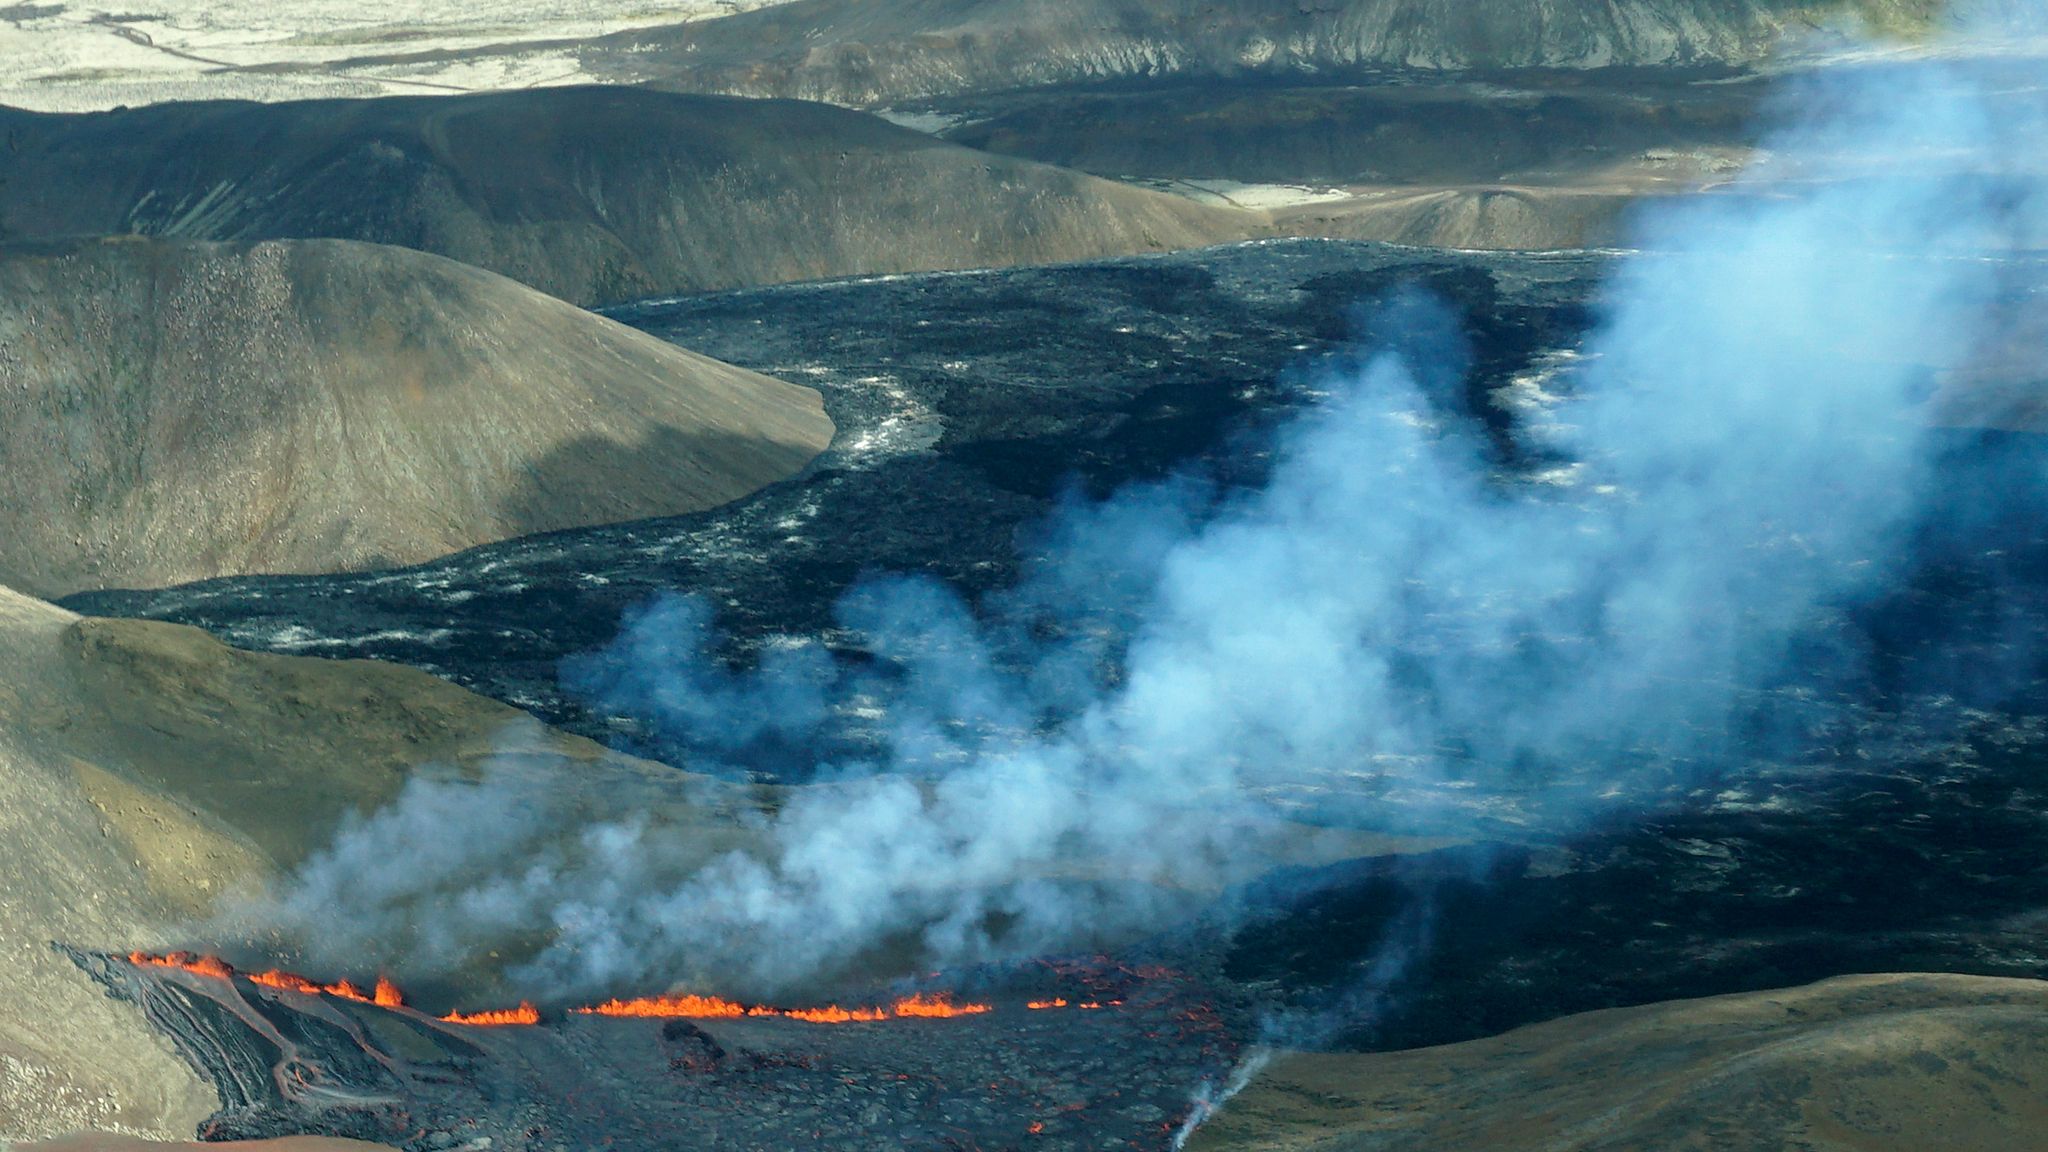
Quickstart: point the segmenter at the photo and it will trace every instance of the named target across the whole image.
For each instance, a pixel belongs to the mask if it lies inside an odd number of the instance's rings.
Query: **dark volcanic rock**
[[[79,953],[75,958],[117,997],[135,1001],[189,1062],[217,1085],[224,1106],[201,1130],[208,1141],[309,1133],[379,1141],[417,1152],[456,1146],[518,1152],[597,1148],[636,1152],[820,1149],[1166,1149],[1199,1084],[1226,1075],[1239,1049],[1234,1028],[1196,982],[1164,971],[1090,973],[1088,987],[1116,993],[1097,1008],[1028,1009],[1023,990],[991,995],[992,1011],[959,1017],[827,1024],[763,1017],[682,1021],[560,1013],[534,1026],[458,1026],[410,1009],[388,1009]],[[1045,977],[1026,975],[1031,987],[1048,988]]]
[[[609,642],[622,612],[663,587],[700,591],[719,607],[739,659],[775,632],[819,637],[858,660],[858,639],[836,632],[830,605],[865,570],[928,572],[976,596],[1007,585],[1066,485],[1097,493],[1179,468],[1206,469],[1226,484],[1257,483],[1270,424],[1311,402],[1322,373],[1352,366],[1351,337],[1373,328],[1371,302],[1421,282],[1461,313],[1476,367],[1467,386],[1431,398],[1446,417],[1486,430],[1504,472],[1521,467],[1510,419],[1488,394],[1577,344],[1602,257],[1457,255],[1328,242],[1272,242],[1101,265],[786,287],[645,305],[619,315],[654,332],[821,387],[841,430],[836,446],[801,479],[708,514],[506,543],[415,569],[357,577],[223,581],[154,593],[81,596],[75,606],[193,621],[241,644],[378,656],[419,664],[612,739],[687,758],[629,718],[587,714],[555,684],[559,657]],[[1950,481],[1917,532],[1917,567],[1888,596],[1845,615],[1878,657],[1853,677],[1804,666],[1755,694],[1756,747],[1592,828],[1497,828],[1504,844],[1287,877],[1246,896],[1256,914],[1240,932],[1229,917],[1155,944],[1162,956],[1332,1025],[1345,1044],[1379,1046],[1452,1040],[1582,1009],[1775,986],[1856,970],[1939,969],[2000,975],[2046,975],[2037,926],[2048,892],[2033,844],[2048,810],[2037,781],[2048,743],[2039,660],[2048,626],[2048,495],[1999,460],[2039,461],[2037,438],[1955,432],[1941,467]],[[1941,667],[2000,675],[1938,677],[1963,687],[1944,700],[1916,699],[1906,688]]]
[[[1756,104],[1768,85],[1674,70],[1624,69],[1587,72],[1514,72],[1343,86],[1304,82],[1169,83],[1080,90],[1052,89],[929,102],[930,112],[959,120],[943,138],[984,150],[1039,160],[1115,178],[1220,179],[1247,182],[1435,186],[1468,184],[1599,185],[1620,165],[1641,161],[1648,151],[1670,153],[1675,161],[1700,148],[1743,148],[1754,142]]]
[[[811,104],[675,95],[625,88],[557,88],[470,96],[307,101],[291,103],[198,102],[85,115],[36,114],[0,108],[7,179],[0,182],[0,233],[19,239],[129,232],[222,240],[335,237],[414,247],[493,270],[578,304],[616,301],[660,294],[845,275],[1051,262],[1187,247],[1256,234],[1264,221],[1026,161],[977,153],[857,112]]]
[[[1846,973],[1925,970],[2048,979],[2048,960],[2039,947],[2041,910],[2048,907],[2048,873],[2029,846],[2039,837],[2048,803],[2038,784],[2044,749],[2037,717],[2016,749],[2004,723],[1967,736],[1940,754],[1869,770],[1811,764],[1746,775],[1723,795],[1703,795],[1680,809],[1536,846],[1474,846],[1421,857],[1358,862],[1323,872],[1275,879],[1258,901],[1285,907],[1238,930],[1223,956],[1229,978],[1268,989],[1297,1010],[1335,1007],[1337,1045],[1380,1051],[1450,1043],[1593,1009],[1791,986]],[[1408,961],[1391,980],[1369,979],[1367,966],[1394,954]]]
[[[1464,392],[1439,398],[1446,408],[1504,432],[1506,417],[1486,396],[1549,349],[1572,343],[1587,320],[1582,302],[1601,261],[1586,254],[1493,258],[1324,242],[1276,242],[1110,264],[786,287],[638,306],[615,315],[671,340],[820,388],[840,434],[804,477],[710,514],[521,540],[419,568],[354,578],[229,580],[155,593],[99,593],[66,601],[77,610],[196,623],[241,646],[383,658],[421,666],[597,738],[635,744],[654,739],[630,718],[589,715],[557,685],[559,659],[610,642],[624,612],[666,588],[707,596],[744,649],[768,634],[829,634],[836,600],[864,572],[928,572],[975,594],[1009,584],[1042,523],[1070,484],[1095,494],[1180,469],[1208,470],[1226,484],[1259,481],[1261,430],[1312,399],[1316,374],[1345,368],[1355,337],[1371,338],[1372,301],[1421,284],[1466,314],[1477,366]]]

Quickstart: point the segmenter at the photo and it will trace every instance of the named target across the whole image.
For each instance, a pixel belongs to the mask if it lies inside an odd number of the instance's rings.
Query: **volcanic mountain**
[[[578,304],[613,302],[668,293],[837,276],[1053,262],[1195,246],[1259,233],[1264,220],[1023,160],[976,152],[852,111],[811,104],[668,94],[621,88],[571,88],[484,95],[284,103],[202,102],[84,115],[35,114],[0,108],[6,178],[0,181],[0,231],[22,239],[137,232],[215,240],[335,237],[407,246],[488,268]]]
[[[939,95],[1164,77],[1274,77],[1357,74],[1376,69],[1450,70],[1741,65],[1758,61],[1788,33],[1854,13],[1891,24],[1924,19],[1930,6],[1918,0],[1746,0],[1729,4],[1689,0],[1394,0],[1231,0],[1194,4],[1179,0],[902,0],[800,0],[712,21],[621,33],[585,44],[580,53],[586,73],[689,90],[793,97],[874,106]]]
[[[730,500],[797,472],[832,436],[816,393],[684,351],[476,268],[402,249],[338,241],[213,244],[131,238],[0,249],[0,579],[43,595],[111,585],[161,585],[231,573],[341,570],[409,563],[504,537],[699,509]]]
[[[683,776],[538,727],[519,713],[414,670],[363,661],[332,661],[243,653],[184,626],[84,618],[0,588],[0,656],[10,671],[0,696],[0,818],[7,850],[0,862],[0,1044],[0,1141],[97,1127],[186,1139],[218,1100],[131,1007],[108,999],[51,941],[117,949],[175,946],[177,926],[303,860],[327,841],[350,814],[381,805],[415,776],[467,780],[484,770],[523,773],[561,797],[642,796]],[[704,817],[703,844],[729,843],[729,818],[694,806],[658,805],[680,823]]]
[[[1252,79],[1181,81],[963,96],[918,104],[947,140],[1176,191],[1209,203],[1269,208],[1276,230],[1287,234],[1382,240],[1418,246],[1554,249],[1610,244],[1624,238],[1623,210],[1644,197],[1690,191],[1728,179],[1755,145],[1753,114],[1766,85],[1690,71],[1600,69],[1582,72],[1531,70],[1484,75],[1408,75],[1399,82],[1344,85]]]

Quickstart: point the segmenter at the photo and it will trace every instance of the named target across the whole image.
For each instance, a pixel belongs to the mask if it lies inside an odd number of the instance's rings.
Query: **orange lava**
[[[574,1009],[578,1014],[626,1017],[697,1018],[779,1017],[814,1023],[839,1023],[880,1021],[892,1015],[889,1011],[878,1007],[847,1008],[836,1004],[819,1007],[786,1009],[765,1005],[746,1005],[719,997],[685,994],[609,1000],[597,1005]],[[936,1013],[911,1011],[903,1015],[931,1015]]]
[[[234,975],[234,969],[219,957],[210,955],[198,955],[190,952],[180,951],[161,956],[135,950],[129,954],[129,961],[138,967],[149,966],[178,969],[209,977],[228,979]]]
[[[897,1001],[890,1009],[890,1015],[897,1017],[932,1018],[945,1018],[984,1013],[991,1011],[991,1005],[980,1003],[955,1003],[944,993],[928,995],[920,993]]]
[[[322,986],[310,980],[292,973],[274,970],[250,974],[247,978],[253,983],[262,986],[293,991],[311,995],[320,994],[324,990]]]
[[[292,972],[274,969],[259,972],[239,973],[219,957],[199,956],[180,952],[161,957],[135,951],[128,958],[138,966],[172,967],[226,980],[240,974],[256,985],[310,995],[325,995],[388,1007],[403,1006],[403,992],[386,976],[379,976],[373,991],[368,992],[347,978],[326,985]]]
[[[371,1003],[371,996],[351,980],[343,979],[325,986],[321,989],[328,994],[340,998],[363,1003]]]
[[[858,1008],[849,1010],[836,1005],[831,1005],[821,1008],[784,1010],[777,1014],[790,1018],[816,1023],[836,1023],[878,1021],[885,1018],[885,1013],[880,1008]]]
[[[538,1010],[531,1002],[522,1001],[517,1008],[511,1009],[490,1010],[473,1013],[451,1012],[439,1018],[444,1022],[472,1026],[538,1025],[540,1017]]]
[[[688,1018],[777,1017],[824,1024],[878,1021],[895,1018],[949,1018],[991,1012],[992,1004],[955,1001],[948,993],[916,993],[885,1007],[844,1007],[838,1004],[792,1009],[746,1004],[718,997],[687,994],[611,999],[595,1005],[573,1009],[577,1014],[625,1017]],[[405,1006],[402,990],[389,978],[381,975],[369,991],[347,978],[325,984],[281,969],[241,974],[220,957],[183,951],[160,955],[135,950],[127,958],[137,966],[172,968],[222,980],[241,975],[256,985],[310,995],[324,995],[391,1008]],[[533,1003],[524,1001],[516,1008],[467,1013],[453,1012],[439,1018],[445,1022],[476,1026],[537,1025],[541,1016]],[[1095,1009],[1122,1003],[1089,1001],[1074,1005],[1058,997],[1027,1002],[1033,1010],[1073,1007]]]
[[[669,996],[665,995],[626,1000],[612,999],[597,1005],[575,1009],[576,1013],[626,1017],[736,1018],[747,1014],[749,1009],[739,1003],[717,997],[691,995]]]

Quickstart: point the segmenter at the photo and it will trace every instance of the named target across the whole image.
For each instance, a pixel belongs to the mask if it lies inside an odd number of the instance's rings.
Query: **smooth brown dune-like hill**
[[[192,937],[180,926],[293,867],[329,840],[346,815],[386,804],[412,778],[469,779],[485,771],[514,774],[593,813],[620,802],[659,813],[681,839],[708,853],[739,842],[734,819],[709,783],[541,728],[523,714],[411,669],[382,664],[254,654],[230,649],[196,629],[158,623],[83,618],[0,587],[0,845],[0,1132],[0,1143],[99,1128],[184,1140],[219,1101],[129,1004],[112,1000],[50,943],[112,950],[234,943]]]
[[[1377,1054],[1287,1055],[1276,1060],[1187,1144],[1194,1152],[1418,1152],[1422,1150],[1628,1152],[1651,1148],[1669,1152],[1927,1152],[2016,1152],[2048,1145],[2048,982],[1966,976],[1907,974],[1844,977],[1801,988],[1588,1013],[1451,1046]]]
[[[340,241],[211,244],[132,238],[0,249],[0,581],[46,596],[97,587],[162,585],[233,573],[326,571],[405,564],[515,535],[696,510],[731,500],[794,473],[827,444],[832,430],[817,393],[696,355],[478,269],[408,250]]]
[[[1068,84],[1155,78],[1330,75],[1381,69],[1447,70],[1746,65],[1764,57],[1786,34],[1832,20],[1872,19],[1881,24],[1915,26],[1943,7],[1937,0],[1318,0],[800,0],[712,21],[622,33],[590,43],[580,54],[591,74],[653,83],[684,90],[795,97],[856,105],[880,105],[929,97]]]
[[[126,232],[230,240],[334,236],[407,246],[488,268],[573,302],[591,304],[673,293],[827,277],[1069,261],[1195,246],[1254,234],[1262,220],[1024,160],[975,152],[858,112],[814,104],[678,95],[624,88],[553,88],[485,95],[282,103],[202,102],[82,115],[36,114],[0,108],[0,232],[24,239]]]

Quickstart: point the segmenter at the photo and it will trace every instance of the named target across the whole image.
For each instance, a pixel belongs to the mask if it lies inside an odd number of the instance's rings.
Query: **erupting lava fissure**
[[[473,1013],[452,1012],[439,1018],[445,1022],[475,1026],[531,1025],[540,1023],[540,1015],[537,1007],[530,1002],[523,1001],[514,1009],[489,1010]]]
[[[977,1015],[994,1010],[990,1003],[956,1001],[947,993],[917,993],[898,999],[889,1005],[848,1008],[833,1004],[821,1007],[791,1008],[746,1004],[718,997],[683,994],[607,1000],[603,1003],[571,1009],[574,1014],[620,1017],[709,1019],[749,1017],[776,1017],[823,1024],[882,1021],[889,1019],[935,1019]],[[311,995],[325,995],[392,1008],[407,1007],[402,991],[388,977],[380,976],[370,992],[346,978],[326,984],[286,971],[240,972],[220,957],[181,951],[160,955],[137,951],[127,957],[135,966],[171,968],[217,979],[232,979],[239,975],[256,985]],[[447,1023],[477,1026],[529,1025],[540,1023],[539,1009],[529,1001],[515,1008],[472,1012],[452,1012],[436,1018]],[[1118,1005],[1121,1000],[1071,1002],[1063,997],[1029,1001],[1026,1006],[1034,1010],[1061,1008],[1096,1009]]]
[[[868,1022],[894,1018],[942,1018],[972,1015],[992,1011],[992,1005],[981,1003],[961,1003],[944,994],[917,994],[899,999],[889,1006],[846,1008],[836,1004],[813,1008],[780,1008],[764,1005],[746,1005],[722,998],[691,995],[668,995],[621,1000],[616,998],[594,1006],[574,1009],[576,1013],[628,1017],[692,1018],[701,1019],[772,1016],[818,1023]]]
[[[679,1141],[701,1148],[798,1148],[850,1152],[887,1148],[1119,1149],[1168,1152],[1195,1104],[1190,1085],[1221,1083],[1240,1062],[1242,1017],[1228,1016],[1208,985],[1172,968],[1121,963],[1110,957],[1045,957],[1021,965],[909,974],[900,989],[847,990],[821,1008],[782,1007],[686,992],[573,1006],[464,1004],[455,1012],[409,1005],[390,980],[381,1005],[370,980],[247,971],[195,951],[163,955],[92,952],[57,946],[115,997],[133,1004],[235,1105],[219,1111],[199,1131],[210,1142],[308,1135],[352,1136],[402,1148],[489,1147],[505,1152],[611,1147],[618,1152],[672,1152]]]
[[[225,961],[215,956],[180,952],[158,955],[137,951],[129,954],[129,961],[139,966],[175,968],[206,976],[227,979],[239,974],[258,985],[313,995],[327,995],[387,1007],[404,1006],[403,992],[388,977],[380,975],[371,990],[367,991],[353,981],[346,979],[323,984],[291,972],[275,969],[258,972],[240,973]]]

